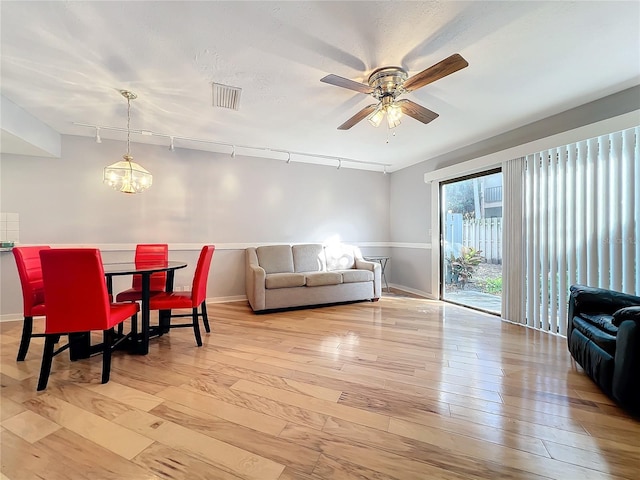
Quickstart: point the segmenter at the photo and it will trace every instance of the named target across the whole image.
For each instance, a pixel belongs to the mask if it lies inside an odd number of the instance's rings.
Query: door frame
[[[441,301],[484,312],[490,314],[500,316],[500,314],[495,312],[489,311],[472,306],[459,303],[444,298],[445,281],[444,280],[445,261],[444,256],[444,239],[445,219],[443,214],[445,205],[443,197],[444,193],[443,188],[446,185],[498,173],[502,173],[502,167],[501,166],[479,171],[473,173],[438,181],[438,187],[432,191],[432,198],[435,190],[438,207],[438,223],[437,242],[433,245],[438,245],[438,249],[433,249],[437,255],[437,270],[437,290],[433,289],[437,294],[437,299]]]

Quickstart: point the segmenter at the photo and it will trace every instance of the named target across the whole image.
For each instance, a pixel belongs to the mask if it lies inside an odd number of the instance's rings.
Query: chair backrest
[[[202,248],[195,271],[192,286],[192,297],[193,307],[197,307],[206,299],[207,285],[211,262],[215,247],[214,245],[207,245]]]
[[[59,333],[76,332],[107,329],[110,312],[110,306],[101,256],[98,249],[91,248],[46,249],[40,253],[47,312],[45,329],[45,333]]]
[[[32,316],[32,308],[36,305],[44,303],[44,294],[40,254],[40,250],[50,249],[50,246],[29,246],[27,247],[15,247],[12,249],[16,263],[22,289],[23,299],[23,313],[26,318]]]
[[[136,246],[135,259],[136,265],[143,265],[146,263],[168,262],[168,244],[139,244]],[[165,291],[166,283],[166,272],[157,272],[150,275],[150,291]],[[142,289],[142,279],[141,275],[133,275],[132,288],[141,291]]]

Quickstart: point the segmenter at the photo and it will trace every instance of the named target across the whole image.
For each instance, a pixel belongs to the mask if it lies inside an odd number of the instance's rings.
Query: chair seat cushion
[[[305,275],[300,273],[275,273],[266,275],[265,282],[265,287],[268,289],[287,288],[300,287],[305,285]]]
[[[168,310],[182,308],[192,308],[194,307],[190,292],[178,292],[170,293],[162,292],[150,298],[150,310]]]
[[[574,317],[573,320],[574,328],[584,335],[587,338],[597,345],[603,350],[613,356],[615,355],[616,345],[616,336],[606,332],[606,331],[598,327],[581,317]]]
[[[341,274],[343,279],[343,283],[365,282],[374,280],[374,276],[373,272],[367,270],[353,269],[349,269],[345,270],[340,270],[335,272]]]
[[[131,288],[121,292],[117,294],[116,299],[117,302],[126,302],[137,301],[141,300],[142,296],[142,292],[136,289]],[[161,291],[150,291],[150,296],[152,296],[163,292]]]
[[[46,314],[45,305],[43,304],[36,304],[38,305],[33,305],[31,309],[31,315],[29,316],[42,316]]]
[[[127,303],[111,303],[110,305],[109,328],[110,328],[135,315],[141,309],[137,303],[125,302]]]
[[[335,272],[311,272],[306,274],[306,284],[308,287],[328,285],[337,285],[342,283],[342,274]]]
[[[596,327],[611,335],[617,335],[618,327],[613,324],[613,316],[606,314],[589,314],[584,312],[580,312],[580,317]]]

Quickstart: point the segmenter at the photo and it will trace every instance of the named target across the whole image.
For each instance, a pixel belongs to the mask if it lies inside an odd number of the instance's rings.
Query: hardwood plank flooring
[[[203,335],[203,348],[196,348],[191,329],[172,330],[170,334],[152,340],[148,356],[113,353],[111,382],[100,385],[101,357],[70,362],[66,354],[55,357],[47,391],[35,392],[44,341],[33,338],[26,362],[15,362],[22,322],[0,322],[0,479],[35,479],[300,480],[553,479],[640,479],[640,424],[610,401],[571,359],[564,339],[502,322],[497,317],[438,302],[395,293],[376,301],[255,315],[245,302],[208,305],[212,333]],[[42,331],[43,319],[36,319],[34,331]]]

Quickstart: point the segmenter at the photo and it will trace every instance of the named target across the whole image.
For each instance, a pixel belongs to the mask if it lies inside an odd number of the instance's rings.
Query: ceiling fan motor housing
[[[369,86],[374,89],[371,95],[380,101],[385,97],[390,97],[394,99],[405,91],[402,86],[408,75],[406,71],[400,67],[383,67],[373,71],[368,80]]]

